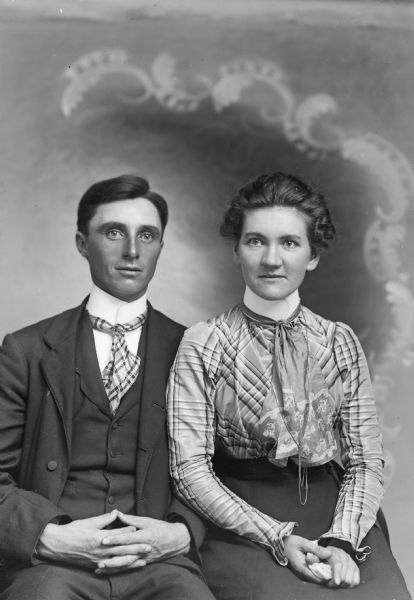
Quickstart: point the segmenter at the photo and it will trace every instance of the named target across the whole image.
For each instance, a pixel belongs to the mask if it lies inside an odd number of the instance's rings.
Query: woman
[[[186,332],[172,370],[169,392],[171,472],[177,495],[214,525],[205,546],[204,567],[209,583],[218,600],[263,600],[341,597],[399,599],[410,598],[401,574],[379,527],[374,525],[382,494],[383,480],[382,444],[365,356],[354,333],[346,324],[330,322],[301,306],[298,290],[307,272],[317,268],[321,251],[334,238],[334,228],[324,198],[294,177],[278,173],[262,176],[243,187],[232,201],[221,227],[221,234],[234,240],[234,255],[247,285],[243,303],[204,323],[197,324]],[[334,462],[339,447],[344,471]]]

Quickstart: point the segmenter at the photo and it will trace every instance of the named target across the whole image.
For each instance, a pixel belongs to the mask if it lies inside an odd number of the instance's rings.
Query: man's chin
[[[115,288],[101,288],[105,292],[111,296],[125,302],[132,302],[137,300],[145,294],[147,289],[147,285],[145,288],[140,287],[138,288],[135,286],[122,285]]]

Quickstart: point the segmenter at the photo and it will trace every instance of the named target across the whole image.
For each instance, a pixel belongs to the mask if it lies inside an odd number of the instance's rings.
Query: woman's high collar
[[[252,312],[275,321],[281,321],[288,320],[289,317],[296,312],[300,303],[300,299],[298,290],[296,290],[287,297],[282,300],[266,300],[256,295],[250,288],[246,287],[246,288],[243,300],[244,305]]]

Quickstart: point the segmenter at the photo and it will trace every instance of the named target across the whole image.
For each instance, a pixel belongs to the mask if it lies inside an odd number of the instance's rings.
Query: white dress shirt
[[[120,324],[124,324],[132,320],[145,312],[147,308],[147,298],[146,294],[134,301],[130,302],[126,302],[112,296],[94,285],[91,291],[89,299],[86,308],[89,314],[107,320],[111,325]],[[112,340],[112,336],[105,332],[94,329],[93,332],[97,356],[101,374],[110,359]],[[131,353],[137,354],[142,328],[125,333],[126,344]]]

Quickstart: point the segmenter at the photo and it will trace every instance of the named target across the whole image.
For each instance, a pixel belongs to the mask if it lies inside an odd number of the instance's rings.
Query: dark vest
[[[141,357],[141,368],[137,380],[123,398],[115,416],[111,415],[108,399],[103,384],[96,353],[92,328],[86,311],[80,321],[77,338],[76,351],[76,370],[77,382],[75,390],[70,467],[70,473],[58,505],[74,519],[85,518],[109,512],[116,508],[127,514],[135,514],[136,462],[139,413],[142,383],[143,361],[145,350],[146,326],[142,331],[138,352]]]

